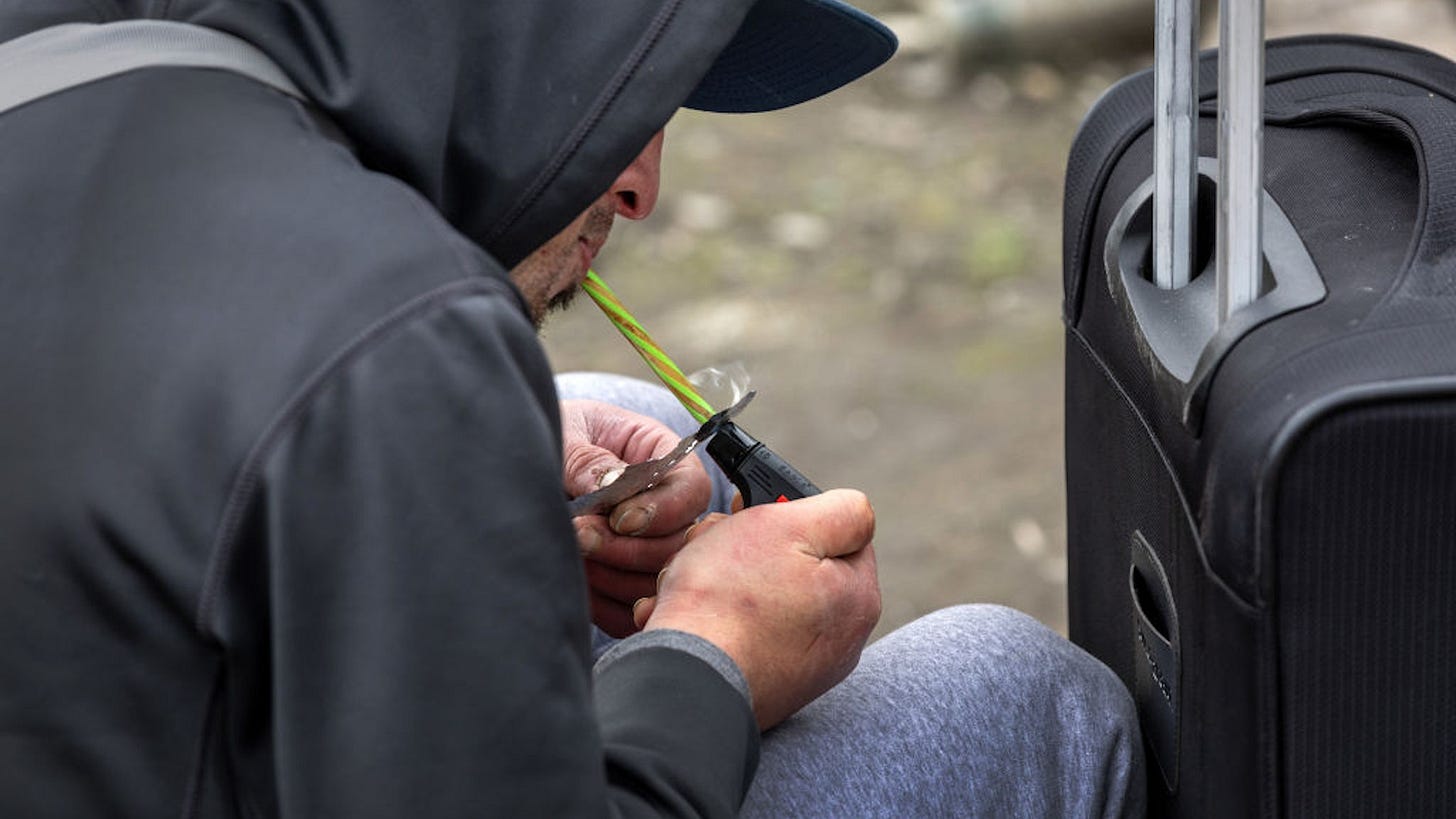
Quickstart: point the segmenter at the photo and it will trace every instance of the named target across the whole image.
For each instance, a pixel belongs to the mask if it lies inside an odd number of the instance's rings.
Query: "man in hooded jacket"
[[[735,815],[754,776],[762,729],[777,724],[849,673],[878,612],[868,504],[844,490],[699,526],[636,615],[647,627],[591,667],[588,584],[563,504],[561,409],[533,328],[536,300],[518,269],[603,197],[644,214],[644,186],[620,188],[678,106],[757,111],[807,100],[875,67],[888,49],[805,51],[801,35],[824,25],[875,27],[823,0],[615,0],[606,14],[601,0],[389,2],[324,0],[0,0],[0,67],[22,73],[2,48],[52,26],[160,19],[223,32],[260,50],[297,86],[301,99],[234,72],[158,65],[63,89],[0,114],[0,534],[0,816],[414,816]],[[1119,711],[1087,753],[1114,787],[1091,795],[1114,812],[1135,788],[1135,744]],[[787,74],[761,60],[775,52],[803,63]],[[1052,715],[1068,704],[1032,698]]]

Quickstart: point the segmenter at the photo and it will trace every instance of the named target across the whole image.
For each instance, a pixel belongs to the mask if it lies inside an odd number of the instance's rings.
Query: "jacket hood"
[[[605,190],[689,96],[740,25],[753,0],[434,0],[428,3],[393,0],[0,0],[0,33],[7,38],[47,23],[151,17],[198,24],[235,34],[268,53],[353,142],[365,165],[405,181],[429,199],[454,225],[509,269],[564,227]]]

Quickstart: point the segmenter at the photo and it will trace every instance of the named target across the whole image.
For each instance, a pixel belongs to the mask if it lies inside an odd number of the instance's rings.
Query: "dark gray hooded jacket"
[[[603,191],[688,95],[747,11],[743,0],[0,0],[0,42],[54,23],[156,17],[222,29],[256,44],[284,68],[315,107],[230,72],[148,68],[78,87],[0,115],[0,817],[732,815],[753,772],[758,738],[744,696],[693,654],[662,647],[631,653],[591,681],[585,584],[563,502],[557,409],[549,368],[505,271],[569,222]]]

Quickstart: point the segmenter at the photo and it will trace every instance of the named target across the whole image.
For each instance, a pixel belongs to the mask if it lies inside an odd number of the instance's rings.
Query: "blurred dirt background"
[[[668,128],[659,211],[643,223],[619,223],[596,268],[685,371],[741,361],[759,395],[741,422],[824,487],[849,486],[865,490],[876,506],[884,611],[880,633],[942,606],[970,601],[1008,603],[1065,632],[1066,560],[1063,490],[1060,289],[1061,198],[1067,150],[1084,113],[1115,80],[1151,64],[1152,0],[859,0],[859,5],[889,21],[903,40],[900,53],[875,75],[825,98],[782,112],[734,117],[682,111]],[[1338,31],[1401,39],[1456,58],[1456,8],[1450,0],[1268,0],[1269,35]],[[544,338],[557,370],[602,370],[649,377],[648,371],[587,299],[549,324]],[[1205,42],[1216,41],[1216,21],[1204,25]]]

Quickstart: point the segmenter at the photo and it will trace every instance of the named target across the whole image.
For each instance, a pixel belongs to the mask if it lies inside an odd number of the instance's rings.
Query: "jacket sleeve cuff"
[[[706,663],[737,691],[752,708],[751,695],[745,677],[733,659],[717,646],[702,637],[686,632],[670,629],[655,629],[635,634],[620,641],[601,656],[594,666],[594,676],[599,676],[614,664],[626,657],[648,649],[665,648],[684,652]]]

